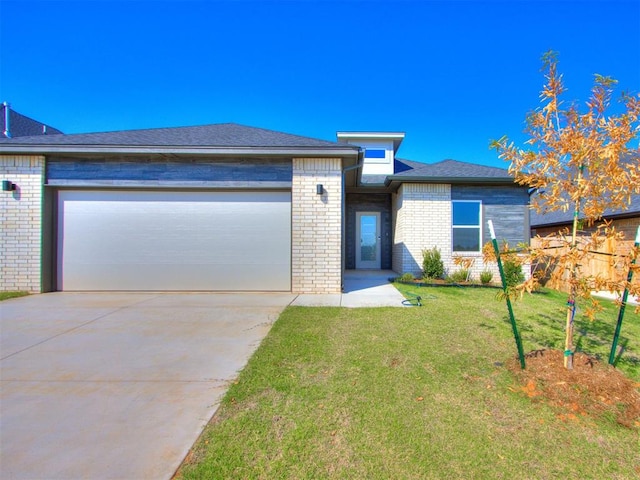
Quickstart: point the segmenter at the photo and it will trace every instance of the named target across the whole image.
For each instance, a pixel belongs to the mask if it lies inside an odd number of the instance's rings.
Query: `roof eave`
[[[450,184],[473,184],[496,185],[503,185],[507,184],[512,185],[517,185],[512,177],[451,177],[421,176],[402,176],[395,175],[387,177],[385,182],[385,186],[391,186],[395,188],[402,183],[427,183]]]
[[[640,216],[640,211],[636,210],[627,211],[615,214],[607,214],[603,215],[596,221],[611,220],[621,220],[631,218],[635,218]],[[547,223],[542,222],[536,223],[530,223],[530,228],[552,228],[563,227],[569,225],[573,222],[573,218],[568,218],[563,220],[558,221],[554,221]],[[579,220],[585,220],[584,217],[580,217]]]
[[[199,146],[151,146],[107,145],[40,145],[18,144],[0,144],[0,154],[6,153],[15,154],[97,154],[182,154],[205,155],[227,155],[231,156],[246,155],[279,156],[320,156],[357,157],[359,149],[344,146],[330,147],[221,147]]]

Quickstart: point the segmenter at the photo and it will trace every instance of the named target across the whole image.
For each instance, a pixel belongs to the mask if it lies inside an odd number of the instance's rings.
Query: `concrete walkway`
[[[590,293],[594,296],[599,297],[614,301],[621,300],[622,298],[622,293],[617,293],[605,291],[595,291]],[[627,305],[636,305],[640,304],[640,297],[628,296],[627,301]]]
[[[361,307],[383,307],[387,306],[396,307],[411,306],[395,287],[388,280],[397,276],[395,272],[388,270],[346,270],[344,278],[344,288],[342,294],[299,294],[291,305],[300,306],[329,306],[354,308]]]

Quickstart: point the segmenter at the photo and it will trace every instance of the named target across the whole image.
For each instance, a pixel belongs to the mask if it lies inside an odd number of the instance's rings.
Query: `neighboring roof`
[[[93,133],[46,136],[34,136],[10,139],[0,139],[0,152],[40,152],[45,153],[114,152],[143,153],[151,152],[164,153],[227,153],[231,154],[252,153],[282,154],[297,152],[326,154],[329,149],[340,155],[357,155],[360,149],[356,146],[295,135],[231,123],[198,126],[133,130]]]
[[[403,182],[436,183],[455,183],[504,184],[513,184],[514,180],[505,169],[458,161],[449,159],[430,164],[423,163],[401,159],[396,159],[395,166],[395,174],[387,177],[384,185],[393,187]]]
[[[530,211],[530,224],[531,228],[537,228],[542,227],[563,225],[572,223],[573,219],[573,211],[556,211],[544,213],[538,213],[534,210]],[[640,216],[640,195],[632,195],[628,210],[617,210],[609,209],[605,210],[603,217],[608,219],[617,218],[622,218],[636,216]]]
[[[61,131],[51,126],[32,119],[13,110],[7,102],[1,103],[0,125],[1,129],[0,134],[0,138],[12,138],[30,136],[36,136],[62,134]],[[7,129],[7,113],[9,122]]]

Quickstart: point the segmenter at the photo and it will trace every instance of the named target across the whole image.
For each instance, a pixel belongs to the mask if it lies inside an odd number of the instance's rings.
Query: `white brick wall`
[[[410,272],[417,276],[421,275],[422,261],[422,250],[426,248],[430,249],[435,246],[439,248],[446,268],[451,264],[451,189],[449,184],[414,184],[404,183],[399,189],[393,200],[394,213],[396,220],[394,228],[394,252],[393,267],[395,271],[401,273]]]
[[[342,185],[341,158],[294,158],[293,163],[292,202],[292,291],[296,293],[337,293],[341,292],[342,270],[341,262],[342,232],[341,220],[342,204]],[[316,184],[322,184],[325,192],[321,195],[316,194]]]
[[[0,192],[0,274],[0,291],[24,290],[38,293],[41,289],[41,230],[44,163],[44,156],[17,156],[1,155],[0,160],[0,180],[9,180],[17,185],[17,190],[12,192]]]
[[[493,273],[492,281],[494,283],[500,283],[500,276],[498,267],[496,262],[484,264],[482,254],[467,254],[461,255],[465,258],[472,258],[474,261],[470,268],[470,278],[475,281],[480,281],[480,275],[485,269]],[[459,266],[451,262],[451,266],[449,268],[448,273],[452,273],[464,267]],[[523,272],[525,272],[525,268],[523,266]]]

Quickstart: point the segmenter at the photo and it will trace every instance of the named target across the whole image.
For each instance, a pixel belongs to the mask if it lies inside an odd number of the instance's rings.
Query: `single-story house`
[[[640,226],[640,195],[632,195],[628,208],[623,210],[613,209],[605,210],[602,221],[609,221],[614,228],[618,231],[624,233],[625,240],[633,242],[635,238],[638,226]],[[573,224],[573,211],[537,212],[533,209],[530,216],[531,236],[533,237],[537,236],[544,237],[555,234],[565,229],[571,229]],[[597,229],[597,225],[602,222],[591,225],[581,222],[580,234],[585,235],[589,235]]]
[[[579,219],[578,237],[589,238],[597,231],[597,227],[605,221],[618,232],[624,234],[623,240],[611,239],[604,242],[587,256],[582,262],[581,270],[585,276],[600,276],[613,280],[625,279],[628,273],[624,264],[620,260],[631,252],[640,222],[640,195],[632,195],[628,208],[623,210],[613,209],[605,210],[604,215],[595,224],[589,224],[583,219]],[[533,209],[530,214],[531,236],[531,244],[537,246],[542,244],[536,237],[551,239],[553,246],[546,251],[552,257],[563,251],[553,247],[559,244],[553,240],[561,232],[571,232],[573,225],[573,211],[537,212]],[[548,285],[561,290],[569,291],[569,285],[561,280]],[[633,282],[640,281],[636,275]]]
[[[423,248],[439,247],[446,268],[455,271],[454,255],[472,257],[475,277],[484,269],[480,248],[490,239],[486,221],[492,219],[499,237],[513,244],[529,240],[528,189],[514,183],[506,170],[452,160],[428,164],[396,158],[404,132],[338,132],[336,141],[322,140],[230,123],[199,126],[78,134],[49,134],[0,139],[0,178],[8,188],[0,193],[0,250],[2,254],[0,290],[56,291],[109,290],[173,291],[282,291],[298,293],[340,293],[345,269],[382,269],[420,274]]]

